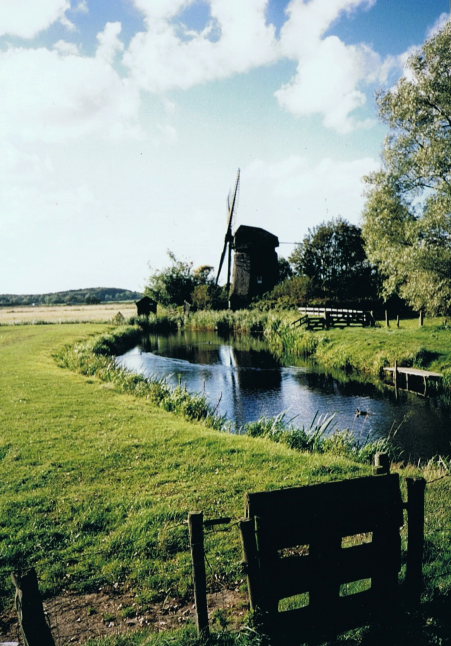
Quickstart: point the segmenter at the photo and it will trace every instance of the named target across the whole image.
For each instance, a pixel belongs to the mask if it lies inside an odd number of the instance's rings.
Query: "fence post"
[[[190,543],[193,567],[194,597],[195,601],[197,629],[200,636],[209,637],[209,625],[206,586],[205,555],[204,544],[203,512],[190,512],[188,516]]]
[[[407,500],[408,524],[408,541],[407,556],[406,583],[409,594],[414,601],[418,601],[423,587],[422,563],[424,539],[424,498],[426,482],[423,478],[407,478],[407,488],[408,496]]]
[[[421,328],[424,324],[424,311],[425,310],[421,309],[419,315],[419,325]]]
[[[390,459],[388,454],[379,452],[374,455],[374,464],[375,470],[377,475],[388,474],[390,473]]]
[[[51,632],[46,620],[39,590],[37,576],[34,568],[22,573],[15,572],[11,576],[12,580],[16,588],[15,599],[15,603],[21,635],[25,646],[55,646]]]
[[[390,327],[389,313],[387,308],[385,311],[385,319],[386,327]]]

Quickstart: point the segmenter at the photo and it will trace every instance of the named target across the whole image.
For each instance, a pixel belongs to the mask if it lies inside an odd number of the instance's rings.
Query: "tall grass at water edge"
[[[284,412],[274,417],[265,417],[238,427],[225,417],[217,413],[217,407],[209,402],[204,394],[190,393],[183,384],[173,387],[164,379],[153,377],[148,378],[131,372],[117,364],[113,355],[121,354],[137,343],[141,335],[141,329],[137,327],[125,326],[73,346],[66,346],[54,355],[59,365],[90,376],[95,376],[103,381],[111,383],[121,391],[144,397],[164,410],[178,414],[191,421],[199,421],[208,427],[222,431],[248,435],[254,437],[265,437],[275,442],[284,444],[295,450],[309,452],[331,453],[348,457],[361,462],[368,462],[377,451],[384,451],[393,454],[393,449],[390,437],[364,443],[359,442],[350,430],[338,430],[333,428],[334,415],[324,416],[316,415],[308,427],[295,427],[292,420],[287,420]]]
[[[327,371],[342,371],[355,374],[362,379],[379,380],[385,367],[397,361],[399,366],[413,366],[443,372],[445,386],[451,385],[451,327],[439,319],[427,319],[423,328],[419,328],[416,321],[402,320],[399,328],[382,326],[371,328],[350,327],[345,329],[318,330],[314,332],[292,325],[299,316],[298,312],[260,312],[253,310],[232,311],[199,311],[184,317],[179,311],[169,312],[162,316],[150,317],[144,328],[153,331],[172,329],[216,330],[219,334],[260,334],[268,343],[273,353],[288,360],[292,357],[311,357]]]

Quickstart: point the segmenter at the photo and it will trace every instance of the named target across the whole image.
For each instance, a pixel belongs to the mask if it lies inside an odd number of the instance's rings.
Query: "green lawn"
[[[106,325],[76,324],[64,325],[0,327],[0,373],[1,419],[0,456],[3,465],[0,489],[0,598],[5,607],[13,602],[9,573],[23,563],[36,565],[43,592],[48,596],[66,589],[78,591],[96,590],[105,583],[136,590],[140,604],[150,604],[169,593],[190,599],[191,583],[186,521],[188,510],[203,510],[206,517],[229,516],[236,519],[242,515],[244,492],[346,477],[369,472],[369,468],[332,455],[303,454],[267,440],[221,433],[163,411],[145,400],[117,392],[114,387],[58,367],[51,355],[58,347],[106,330]],[[450,631],[449,606],[451,579],[451,479],[442,471],[429,468],[422,473],[431,481],[427,488],[425,569],[427,588],[420,614],[409,625],[411,644],[445,644]],[[240,558],[236,525],[233,531],[213,534],[208,541],[209,573],[230,584],[241,576],[238,565]],[[331,338],[341,338],[343,345],[354,339],[384,339],[398,348],[400,332],[378,330],[335,331]],[[138,637],[95,642],[116,645],[167,642]],[[422,330],[413,329],[414,336],[420,335],[426,348],[434,348]],[[189,638],[171,638],[167,643],[178,645],[195,643]],[[400,471],[410,475],[418,471],[410,468]]]
[[[287,345],[288,352],[291,344],[299,353],[303,349],[328,370],[342,369],[373,378],[379,378],[382,368],[387,365],[393,365],[395,360],[401,365],[436,370],[445,374],[449,383],[451,379],[451,328],[441,319],[426,319],[423,327],[418,327],[418,320],[401,320],[399,329],[393,321],[388,329],[381,321],[380,326],[372,328],[357,328],[332,329],[325,331],[309,332],[298,329],[290,333]]]
[[[107,582],[134,586],[144,602],[163,597],[168,591],[183,596],[190,591],[190,567],[185,520],[189,510],[202,510],[207,517],[230,516],[237,519],[243,512],[243,498],[246,491],[280,487],[354,474],[366,469],[334,456],[300,454],[269,441],[220,433],[165,412],[143,400],[116,392],[111,386],[57,367],[51,354],[58,346],[106,329],[102,324],[0,327],[1,458],[2,462],[1,499],[1,588],[4,602],[12,600],[8,572],[22,562],[36,564],[44,593],[53,594],[66,587],[87,591]],[[217,534],[211,544],[216,573],[232,580],[238,576],[239,555],[236,533]]]

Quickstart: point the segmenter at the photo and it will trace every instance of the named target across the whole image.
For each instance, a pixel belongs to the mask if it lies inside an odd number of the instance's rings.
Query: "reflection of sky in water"
[[[434,400],[426,400],[410,395],[402,394],[397,402],[391,394],[383,396],[377,390],[366,385],[340,383],[327,376],[316,373],[305,367],[283,367],[266,351],[249,351],[238,349],[214,336],[214,341],[202,341],[185,337],[153,337],[148,353],[136,348],[119,358],[119,362],[129,369],[150,377],[165,378],[174,386],[181,382],[192,392],[204,392],[219,414],[225,415],[239,425],[263,416],[274,416],[282,412],[298,426],[308,426],[317,413],[324,415],[335,414],[334,424],[337,429],[349,428],[360,438],[379,437],[398,427],[398,442],[407,452],[422,455],[450,452],[450,435],[449,411],[438,406]],[[356,416],[356,410],[364,411],[367,415]]]

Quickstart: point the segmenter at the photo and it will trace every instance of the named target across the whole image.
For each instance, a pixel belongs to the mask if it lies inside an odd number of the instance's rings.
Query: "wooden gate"
[[[409,499],[406,505],[402,501],[398,474],[387,474],[290,489],[247,494],[247,518],[240,523],[251,605],[261,618],[263,630],[272,638],[272,643],[290,646],[314,639],[332,639],[337,633],[354,627],[388,619],[396,609],[400,591],[398,579],[401,563],[400,528],[403,524],[403,508],[409,510],[409,546],[407,579],[413,592],[417,595],[421,587],[421,570],[424,494],[424,479],[412,479],[408,485]]]

